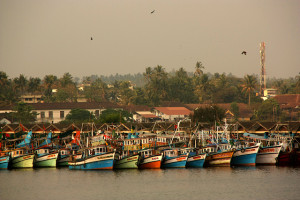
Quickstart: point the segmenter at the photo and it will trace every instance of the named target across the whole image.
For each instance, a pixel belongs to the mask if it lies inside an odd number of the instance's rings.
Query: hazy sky
[[[23,74],[27,76],[43,78],[47,74],[52,74],[60,76],[66,72],[70,72],[75,77],[94,75],[103,75],[145,72],[145,68],[161,65],[168,71],[182,67],[189,71],[194,71],[196,62],[201,61],[205,67],[205,72],[216,73],[229,73],[241,77],[247,74],[260,74],[260,64],[259,45],[263,40],[266,44],[266,70],[267,76],[280,78],[295,77],[300,71],[300,0],[133,0],[0,0],[0,71],[5,71],[11,78]],[[247,55],[240,55],[243,50],[247,51]],[[149,13],[154,10],[153,14]]]

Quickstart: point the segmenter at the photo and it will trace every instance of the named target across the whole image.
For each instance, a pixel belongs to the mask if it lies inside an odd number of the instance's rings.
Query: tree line
[[[143,74],[127,75],[119,75],[103,76],[93,75],[80,79],[72,76],[70,73],[66,73],[61,77],[52,74],[44,76],[44,78],[34,77],[27,77],[22,74],[15,78],[11,78],[4,72],[0,70],[0,105],[15,105],[20,99],[21,95],[28,94],[35,95],[42,95],[42,102],[77,102],[81,98],[85,98],[89,102],[110,102],[117,103],[121,105],[138,105],[159,106],[166,101],[180,102],[185,104],[192,103],[207,103],[211,104],[226,103],[245,103],[257,110],[263,103],[259,94],[259,76],[254,74],[250,75],[248,74],[241,78],[231,74],[219,73],[210,74],[204,72],[205,68],[201,62],[197,62],[193,73],[181,68],[172,72],[167,72],[163,66],[147,67]],[[299,74],[294,77],[285,79],[279,78],[268,79],[267,84],[267,88],[273,88],[277,89],[279,94],[295,94],[300,93],[300,78]],[[269,102],[274,106],[275,102]]]

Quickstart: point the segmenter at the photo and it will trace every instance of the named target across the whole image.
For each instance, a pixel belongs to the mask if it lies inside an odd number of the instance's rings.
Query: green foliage
[[[194,122],[198,122],[214,124],[216,122],[220,122],[225,116],[225,110],[215,105],[210,105],[212,106],[209,106],[201,108],[201,107],[194,110],[194,114],[192,117],[192,121]]]
[[[14,111],[13,115],[16,121],[17,119],[19,122],[20,123],[26,124],[27,123],[34,122],[36,119],[37,113],[32,111],[33,109],[32,107],[25,103],[21,102],[14,107]]]
[[[232,102],[234,103],[231,103],[230,110],[234,115],[234,118],[237,119],[238,119],[239,115],[239,108],[237,103],[236,102]]]
[[[281,111],[279,105],[276,100],[272,99],[267,99],[269,100],[264,101],[258,108],[256,116],[257,120],[262,121],[278,121],[280,118]]]
[[[120,110],[107,109],[107,110],[102,111],[100,116],[98,120],[96,121],[103,123],[118,123],[122,122],[123,123],[127,121],[132,119],[132,115],[126,111]]]
[[[88,110],[82,109],[72,109],[68,115],[66,117],[66,121],[73,122],[86,122],[91,121],[95,118],[94,117],[93,113],[89,112]]]

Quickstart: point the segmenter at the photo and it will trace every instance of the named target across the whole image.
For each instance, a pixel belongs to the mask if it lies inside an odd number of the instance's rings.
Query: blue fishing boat
[[[73,157],[71,157],[71,161],[69,161],[69,169],[82,170],[86,170],[107,169],[113,169],[113,167],[115,160],[115,152],[107,152],[107,149],[105,145],[100,145],[102,146],[92,147],[86,148],[81,150],[82,152],[82,156],[80,159],[76,159]]]
[[[188,156],[186,166],[188,168],[203,168],[205,161],[206,157],[206,153],[200,153],[199,150],[198,150],[194,148],[183,148],[185,149],[181,149],[181,153],[184,154],[188,154]]]
[[[163,155],[162,168],[185,168],[186,166],[188,155],[189,154],[181,154],[180,149],[173,148],[171,149],[166,149],[162,150]]]
[[[9,168],[10,158],[11,158],[8,152],[0,152],[0,169],[7,169]]]
[[[244,143],[246,144],[241,144],[237,145],[237,148],[234,153],[231,160],[231,165],[234,166],[255,166],[256,164],[256,159],[260,144],[261,143],[254,144],[248,143]]]

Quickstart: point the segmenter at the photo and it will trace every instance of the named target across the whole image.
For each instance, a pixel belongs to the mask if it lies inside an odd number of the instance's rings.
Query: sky
[[[267,77],[285,78],[294,77],[300,73],[300,0],[83,0],[0,0],[0,71],[4,71],[11,78],[23,74],[27,77],[41,77],[50,74],[60,77],[68,71],[73,77],[80,77],[94,75],[129,74],[143,73],[147,67],[163,66],[167,72],[183,67],[186,71],[194,72],[197,60],[203,63],[205,73],[224,73],[242,77],[248,74],[260,74],[260,43],[265,42],[266,46],[265,51],[266,59],[265,63]],[[247,51],[247,55],[242,55],[241,51]]]

